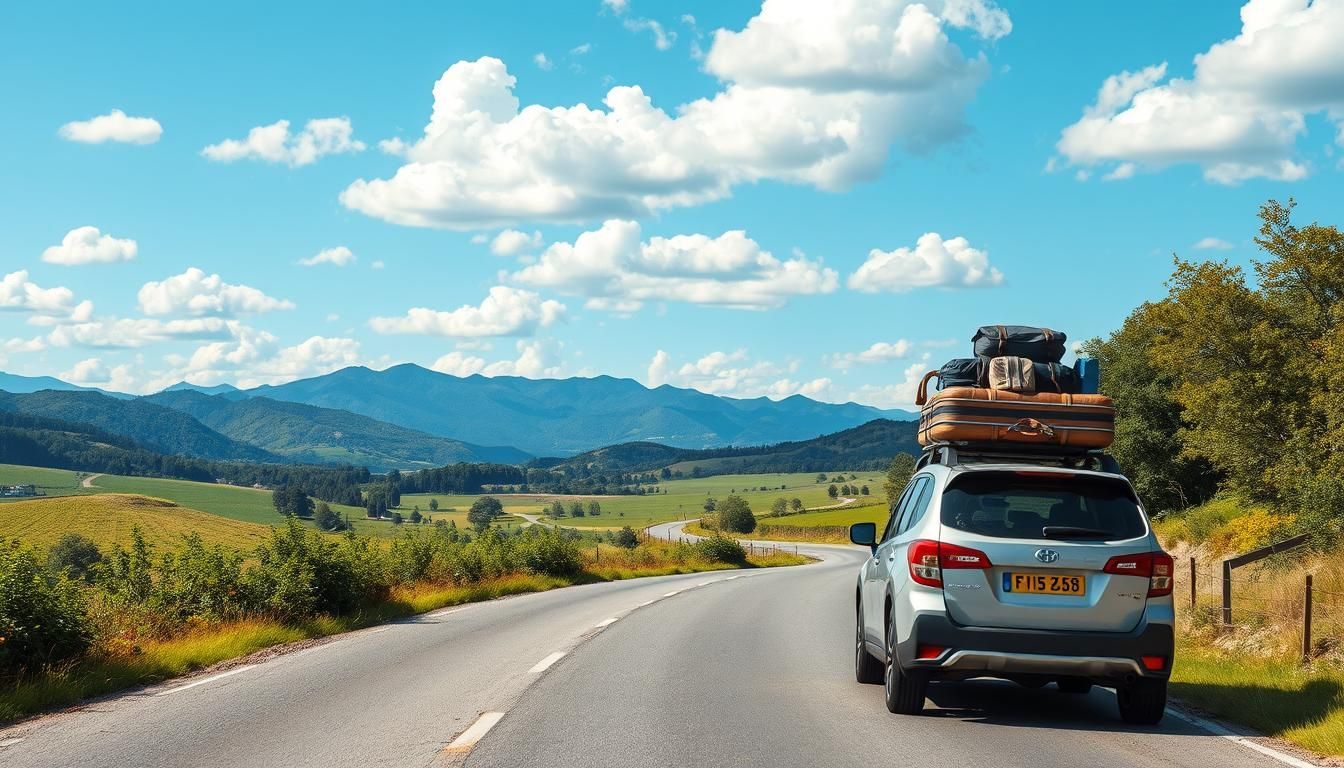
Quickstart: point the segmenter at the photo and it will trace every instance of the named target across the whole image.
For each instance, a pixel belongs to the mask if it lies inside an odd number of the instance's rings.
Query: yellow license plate
[[[1003,574],[1003,587],[1005,592],[1033,594],[1068,595],[1085,595],[1085,577],[1080,575],[1059,575],[1032,573],[1017,573],[1009,572]]]

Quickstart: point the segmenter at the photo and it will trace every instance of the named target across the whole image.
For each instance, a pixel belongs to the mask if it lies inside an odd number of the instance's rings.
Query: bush
[[[81,655],[92,643],[92,633],[80,587],[63,574],[53,574],[47,570],[37,552],[16,543],[0,546],[0,675],[9,676],[50,665]]]
[[[756,519],[747,501],[737,495],[730,495],[717,505],[718,530],[739,533],[750,533],[756,529]]]
[[[613,543],[617,546],[628,549],[632,549],[639,545],[638,537],[631,527],[627,526],[623,526],[620,530],[616,532],[613,538]]]
[[[518,564],[529,573],[560,577],[568,577],[576,575],[583,569],[577,544],[562,534],[552,530],[532,532],[540,527],[533,527],[517,537],[514,549]]]
[[[93,541],[77,533],[71,533],[63,536],[48,553],[48,566],[52,571],[65,574],[69,578],[88,582],[92,580],[94,567],[103,561],[103,555]]]
[[[173,619],[180,621],[196,618],[213,621],[239,617],[253,606],[242,583],[242,555],[217,545],[207,550],[198,534],[193,533],[185,537],[185,546],[178,553],[165,555],[159,570],[151,604]]]
[[[698,556],[708,561],[740,565],[746,563],[746,552],[735,540],[717,536],[699,539],[693,546]]]

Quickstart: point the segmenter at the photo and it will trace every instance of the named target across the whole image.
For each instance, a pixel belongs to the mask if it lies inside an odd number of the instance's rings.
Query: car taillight
[[[1148,597],[1157,597],[1171,595],[1173,587],[1173,559],[1165,552],[1156,552],[1110,557],[1102,571],[1109,574],[1136,576],[1150,578]]]
[[[987,569],[992,567],[988,557],[981,551],[946,543],[941,543],[930,540],[918,540],[910,544],[908,556],[912,580],[919,584],[934,587],[942,587],[941,571],[945,569]]]

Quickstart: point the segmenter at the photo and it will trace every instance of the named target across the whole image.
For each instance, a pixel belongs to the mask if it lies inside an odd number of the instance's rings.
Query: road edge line
[[[1171,706],[1168,713],[1190,724],[1203,729],[1214,735],[1232,742],[1295,768],[1321,768],[1317,763],[1310,762],[1259,743],[1252,738],[1240,735],[1216,723]]]
[[[212,675],[166,690],[157,692],[153,694],[155,697],[164,696],[183,691],[255,668],[258,664],[250,664],[231,669]]]

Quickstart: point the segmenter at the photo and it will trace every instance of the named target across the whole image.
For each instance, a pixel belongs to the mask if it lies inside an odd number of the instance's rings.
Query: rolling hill
[[[594,471],[613,472],[643,472],[669,468],[675,472],[704,475],[828,471],[840,467],[858,470],[883,468],[899,452],[919,454],[915,422],[877,419],[853,428],[807,440],[752,447],[696,450],[682,449],[651,442],[637,442],[614,445],[585,453],[563,461],[540,460],[535,464],[552,468],[587,468]]]
[[[246,551],[269,538],[270,529],[264,525],[240,521],[180,506],[172,501],[133,494],[104,493],[81,496],[51,497],[6,502],[0,506],[0,540],[16,539],[43,547],[50,547],[66,534],[78,533],[92,540],[105,550],[113,544],[129,545],[132,527],[138,527],[148,542],[161,548],[177,549],[186,533],[197,533],[207,545],[219,544]]]
[[[165,454],[217,460],[280,461],[278,457],[261,448],[231,439],[209,428],[188,414],[141,399],[118,399],[99,392],[45,390],[26,394],[0,393],[0,410],[31,416],[42,417],[89,425],[131,439],[141,446]]]
[[[291,460],[312,463],[346,463],[368,467],[373,470],[409,469],[463,462],[523,463],[532,456],[515,448],[478,446],[387,423],[346,411],[260,397],[241,399],[209,395],[188,387],[180,387],[141,399],[188,414],[210,428],[232,439],[255,446]]]
[[[886,411],[854,403],[828,404],[797,395],[776,402],[767,398],[733,399],[665,385],[651,389],[633,380],[609,377],[554,379],[473,376],[462,378],[404,363],[378,372],[364,367],[350,367],[322,376],[222,395],[233,400],[258,396],[350,411],[378,420],[476,444],[506,444],[537,455],[568,456],[599,446],[634,441],[652,441],[684,449],[797,440],[862,424],[877,418],[913,418],[903,411]]]

